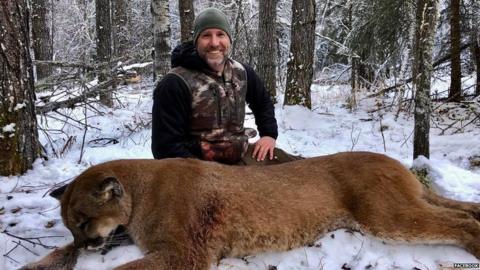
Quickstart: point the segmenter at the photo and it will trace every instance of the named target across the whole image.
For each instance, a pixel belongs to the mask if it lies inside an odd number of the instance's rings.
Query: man
[[[230,58],[231,46],[231,29],[225,14],[216,8],[207,8],[198,15],[194,22],[193,41],[176,46],[172,54],[172,69],[158,84],[155,90],[152,117],[152,152],[156,159],[172,157],[191,157],[231,164],[239,164],[248,165],[255,161],[270,163],[278,163],[297,159],[274,147],[278,133],[273,104],[261,81],[252,68]],[[256,135],[255,130],[244,129],[245,103],[249,105],[255,117],[255,122],[259,131],[260,139],[253,145],[248,145],[248,139]]]
[[[278,134],[273,104],[261,81],[251,67],[229,58],[231,47],[231,31],[226,15],[216,8],[207,8],[198,15],[194,23],[193,41],[179,45],[172,53],[172,69],[158,84],[155,90],[152,117],[152,152],[156,159],[172,157],[189,157],[220,162],[226,164],[249,165],[258,164],[265,165],[276,164],[301,158],[290,155],[275,147]],[[245,116],[245,102],[251,107],[261,138],[253,145],[248,145],[248,138],[257,136],[255,130],[245,129],[243,125]],[[108,241],[115,244],[106,244],[101,253],[105,254],[113,247],[123,243],[130,243],[131,240],[123,227],[118,227]],[[57,197],[64,193],[67,184],[53,191],[50,195]]]

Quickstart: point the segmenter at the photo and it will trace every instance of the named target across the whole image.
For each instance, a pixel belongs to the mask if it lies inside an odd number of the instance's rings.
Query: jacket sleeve
[[[269,136],[275,139],[278,137],[278,129],[276,120],[275,115],[273,103],[271,99],[269,94],[265,88],[263,83],[253,69],[249,66],[244,64],[244,66],[247,72],[247,86],[246,101],[253,113],[255,118],[255,121],[260,137]]]
[[[158,84],[155,89],[153,97],[152,120],[152,152],[155,159],[159,159],[173,157],[196,157],[200,156],[200,148],[197,142],[190,140],[189,133],[191,110],[191,98],[190,91],[182,79],[173,74],[167,74]]]

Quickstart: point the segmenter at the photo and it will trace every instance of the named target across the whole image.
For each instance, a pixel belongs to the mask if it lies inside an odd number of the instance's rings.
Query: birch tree
[[[415,35],[414,46],[413,50],[414,56],[412,68],[413,70],[413,81],[415,92],[414,132],[413,155],[414,159],[421,155],[429,159],[429,142],[430,120],[431,109],[430,104],[430,84],[432,72],[432,52],[434,41],[438,11],[438,0],[417,0]]]
[[[178,3],[179,9],[180,22],[181,34],[181,42],[185,42],[192,39],[193,28],[193,24],[195,16],[194,9],[193,0],[179,0],[179,5]]]
[[[31,19],[32,23],[32,45],[34,53],[35,60],[51,61],[53,55],[52,42],[50,32],[50,28],[48,25],[48,20],[47,15],[49,10],[47,6],[48,4],[48,0],[32,0],[32,15]],[[36,79],[41,80],[51,75],[52,69],[49,65],[43,64],[36,64]]]
[[[291,37],[290,54],[287,66],[287,82],[285,94],[285,99],[284,103],[287,105],[301,105],[311,109],[311,95],[310,88],[312,83],[313,73],[313,65],[316,21],[315,20],[315,0],[293,0],[292,5],[292,16]]]
[[[154,78],[155,80],[159,79],[169,71],[170,67],[170,53],[171,49],[170,42],[170,31],[169,2],[166,0],[151,0],[151,10],[153,22],[154,36]]]
[[[260,1],[259,14],[258,35],[257,39],[259,51],[258,58],[257,71],[260,77],[264,80],[265,87],[271,96],[272,100],[276,101],[276,59],[275,49],[276,45],[275,25],[276,19],[276,8],[277,0],[266,0]]]
[[[11,0],[9,1],[0,1],[0,154],[0,175],[7,175],[21,174],[31,167],[39,152],[39,146],[34,101],[34,88],[32,63],[29,51],[29,36],[27,0]]]
[[[97,56],[97,61],[101,63],[107,63],[111,61],[112,52],[111,29],[110,2],[110,0],[96,0],[96,16],[97,50],[96,48]],[[112,92],[110,91],[106,91],[100,94],[100,100],[102,104],[109,107],[113,107]],[[99,76],[99,81],[101,82],[106,80],[106,75],[109,70],[110,69],[108,65],[103,65],[103,70]]]
[[[451,65],[451,80],[449,92],[448,96],[450,101],[460,101],[462,97],[461,94],[461,48],[460,50],[461,44],[460,11],[460,0],[450,0],[450,31]]]

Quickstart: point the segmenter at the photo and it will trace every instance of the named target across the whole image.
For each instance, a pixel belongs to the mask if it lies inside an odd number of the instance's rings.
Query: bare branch
[[[23,241],[27,242],[35,246],[38,245],[44,248],[49,249],[53,249],[57,248],[56,246],[52,246],[48,245],[42,243],[42,239],[55,238],[62,238],[65,236],[49,236],[29,237],[23,237],[12,234],[5,230],[0,233],[2,233],[13,238]]]
[[[400,83],[383,89],[375,93],[368,95],[366,98],[376,97],[391,91],[399,87],[409,83],[413,81],[413,77],[412,77]],[[449,53],[438,59],[433,63],[433,67],[436,67],[443,63],[451,58],[451,54]],[[471,43],[468,43],[461,46],[461,51],[465,50],[471,46]]]

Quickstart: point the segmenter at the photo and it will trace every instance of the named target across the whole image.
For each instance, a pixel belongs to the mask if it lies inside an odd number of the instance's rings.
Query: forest
[[[332,0],[179,0],[0,0],[0,222],[0,241],[7,243],[0,249],[2,269],[15,269],[66,242],[71,236],[61,222],[57,202],[46,195],[53,189],[68,182],[89,166],[113,159],[134,158],[151,158],[152,100],[155,85],[170,71],[172,50],[177,46],[192,39],[194,17],[206,7],[215,7],[227,14],[232,30],[231,58],[254,67],[274,103],[279,130],[277,145],[291,153],[307,157],[346,151],[369,151],[383,153],[398,159],[416,173],[423,182],[451,198],[480,202],[480,148],[477,143],[480,132],[480,0],[374,0],[370,1]],[[356,232],[344,231],[321,239],[318,245],[290,254],[268,254],[241,260],[227,259],[218,269],[437,269],[455,262],[476,262],[474,257],[451,246],[437,252],[425,247],[384,247],[384,243]],[[126,247],[83,261],[78,269],[97,267],[108,269],[142,255],[135,248]],[[252,112],[247,112],[246,125],[255,128]],[[346,256],[342,256],[342,245],[347,246]]]
[[[479,55],[478,2],[473,0],[457,1],[374,1],[370,2],[336,1],[178,1],[90,1],[86,0],[60,1],[2,1],[2,100],[0,125],[3,129],[1,148],[4,153],[0,165],[3,175],[22,173],[29,168],[35,159],[46,152],[38,138],[37,117],[63,117],[66,123],[69,118],[58,115],[60,108],[83,106],[91,96],[99,96],[99,101],[105,106],[112,107],[114,90],[124,82],[137,80],[142,75],[143,81],[160,79],[169,69],[171,51],[178,44],[191,38],[192,26],[195,13],[207,6],[220,7],[230,18],[234,33],[232,58],[251,65],[258,71],[273,99],[286,105],[300,105],[312,109],[310,85],[349,84],[351,88],[348,104],[354,111],[359,101],[359,95],[377,96],[394,95],[390,104],[380,110],[413,111],[415,116],[414,156],[429,156],[429,135],[432,100],[446,103],[472,101],[479,93]],[[431,77],[449,75],[450,85],[444,89],[431,90]],[[476,76],[476,82],[468,85],[462,84],[462,78]],[[470,121],[473,126],[478,122],[478,113],[473,108]],[[131,63],[146,63],[142,68],[124,70]],[[95,78],[99,81],[95,86],[86,85]]]

